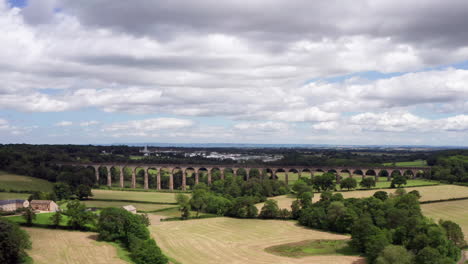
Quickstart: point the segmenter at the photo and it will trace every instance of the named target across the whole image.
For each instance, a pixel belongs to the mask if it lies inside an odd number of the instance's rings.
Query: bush
[[[261,210],[260,215],[259,213],[259,218],[268,219],[274,219],[279,217],[279,212],[280,212],[277,201],[269,199],[270,200],[267,200]]]

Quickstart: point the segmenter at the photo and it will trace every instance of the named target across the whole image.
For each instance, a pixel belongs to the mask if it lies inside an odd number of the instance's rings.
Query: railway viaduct
[[[300,177],[302,173],[309,172],[312,176],[314,172],[332,172],[336,174],[338,182],[340,179],[340,173],[349,174],[349,178],[356,174],[361,174],[363,179],[367,175],[375,176],[377,182],[382,172],[386,172],[387,180],[391,181],[391,175],[396,171],[402,175],[410,175],[411,178],[415,178],[419,173],[430,173],[430,167],[350,167],[339,166],[335,167],[327,166],[249,166],[233,164],[229,165],[169,164],[129,164],[107,163],[61,163],[57,166],[89,167],[94,169],[97,182],[99,182],[99,168],[103,167],[107,168],[107,185],[112,186],[111,168],[118,168],[119,173],[120,187],[124,188],[124,168],[130,168],[132,175],[131,184],[131,188],[136,188],[136,173],[139,168],[144,170],[144,190],[149,188],[148,179],[149,175],[148,170],[155,169],[159,172],[156,175],[156,189],[161,191],[161,179],[163,175],[163,170],[169,172],[169,190],[174,190],[174,175],[176,171],[182,171],[182,190],[186,190],[187,171],[195,172],[195,184],[199,183],[199,173],[204,171],[207,175],[207,181],[210,185],[212,181],[212,173],[219,170],[221,179],[224,179],[225,171],[231,169],[233,176],[238,176],[239,169],[245,170],[247,180],[251,170],[258,170],[263,177],[269,172],[272,178],[277,178],[276,173],[285,173],[285,183],[288,184],[288,173],[297,173]]]

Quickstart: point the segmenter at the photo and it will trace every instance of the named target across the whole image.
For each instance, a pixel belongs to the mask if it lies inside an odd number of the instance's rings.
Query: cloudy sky
[[[274,143],[420,145],[468,145],[468,0],[352,0],[313,1],[307,0],[255,0],[249,1],[227,0],[139,0],[133,1],[95,0],[0,0],[0,139],[0,143],[66,143],[179,142]]]

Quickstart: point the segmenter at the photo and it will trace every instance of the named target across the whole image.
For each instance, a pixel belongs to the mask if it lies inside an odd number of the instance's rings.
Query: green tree
[[[130,244],[130,235],[143,240],[149,239],[149,232],[144,223],[144,220],[140,217],[127,211],[122,208],[106,208],[101,211],[98,221],[97,225],[97,229],[99,233],[99,239],[107,241],[120,241],[128,245]]]
[[[179,206],[179,211],[181,212],[181,216],[183,219],[187,219],[190,215],[190,200],[189,196],[181,193],[180,193],[176,195],[176,200]]]
[[[69,185],[65,183],[59,182],[54,185],[54,192],[57,198],[57,200],[68,200],[73,194],[70,185]]]
[[[391,244],[391,235],[385,230],[381,230],[376,233],[376,234],[369,236],[365,244],[365,250],[366,256],[370,259],[372,263],[384,249],[386,247]]]
[[[340,188],[343,189],[348,189],[348,192],[351,189],[355,189],[357,187],[357,183],[356,179],[349,177],[344,179],[343,179],[340,184]]]
[[[22,215],[25,220],[27,225],[30,226],[31,226],[34,220],[36,220],[36,214],[34,210],[30,207],[26,207],[28,208],[25,208]]]
[[[397,186],[397,188],[399,188],[403,185],[406,185],[407,183],[407,178],[405,176],[401,175],[398,175],[394,177],[393,178],[391,182],[392,185]]]
[[[293,219],[298,219],[300,216],[301,212],[301,208],[300,201],[298,200],[294,200],[291,205],[291,214]]]
[[[330,190],[330,191],[335,189],[336,182],[335,184],[336,177],[334,173],[328,172],[319,176],[315,176],[313,179],[313,184],[315,189],[319,191],[325,191]]]
[[[465,241],[463,232],[459,225],[457,223],[450,221],[440,220],[439,223],[445,230],[446,232],[447,238],[455,244],[458,248],[462,248],[466,246],[466,241]]]
[[[403,246],[395,245],[388,245],[380,253],[376,260],[375,264],[412,264],[414,256],[405,248]]]
[[[58,227],[59,226],[61,221],[63,217],[62,212],[60,211],[55,212],[51,217],[50,220],[52,224],[54,227]]]
[[[383,201],[387,200],[388,198],[388,193],[384,191],[378,191],[374,193],[373,197],[374,197]]]
[[[88,199],[88,197],[92,197],[93,195],[91,189],[91,187],[87,185],[82,184],[78,186],[76,190],[76,194],[78,198],[78,199],[82,200],[84,199]]]
[[[0,263],[11,264],[21,263],[25,262],[28,258],[27,254],[25,250],[31,248],[31,244],[29,236],[24,230],[20,229],[18,225],[9,221],[5,219],[0,219]]]
[[[191,207],[197,212],[195,217],[198,217],[200,212],[204,210],[207,206],[208,193],[208,189],[206,185],[204,183],[200,183],[195,186],[194,189],[190,203]]]
[[[266,201],[260,212],[259,217],[265,219],[274,219],[279,217],[279,211],[278,202],[275,200],[270,199]]]
[[[311,206],[312,205],[312,201],[314,194],[311,192],[304,192],[298,197],[301,205],[301,208],[306,208]]]
[[[360,182],[360,186],[366,188],[370,189],[371,188],[376,186],[376,183],[374,178],[372,177],[367,177],[361,180],[363,181]]]
[[[67,205],[67,209],[64,214],[68,216],[68,225],[74,229],[82,230],[86,229],[86,225],[90,225],[94,224],[95,219],[95,215],[90,211],[87,211],[85,205],[81,203],[77,200],[72,200],[74,201],[70,201]]]
[[[313,189],[309,186],[308,186],[306,182],[301,180],[297,180],[293,185],[292,189],[295,193],[296,191],[297,196],[300,196],[302,193],[307,192],[311,192],[312,190]]]

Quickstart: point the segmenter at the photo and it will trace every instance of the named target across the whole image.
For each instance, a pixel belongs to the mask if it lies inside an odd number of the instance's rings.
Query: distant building
[[[143,150],[140,150],[140,153],[143,153],[144,156],[149,156],[151,152],[151,151],[148,150],[147,146],[145,146]]]
[[[122,208],[130,212],[135,214],[137,213],[137,209],[132,205],[125,205],[127,206],[122,206]]]
[[[0,210],[5,211],[16,211],[17,209],[24,208],[29,206],[29,201],[25,200],[15,199],[17,200],[0,200]]]
[[[30,203],[31,208],[34,210],[40,211],[55,212],[59,211],[59,207],[54,201],[50,200],[32,200]]]

